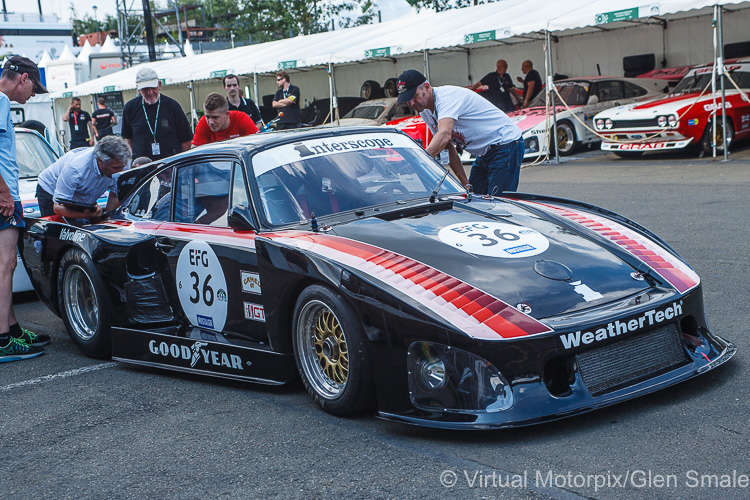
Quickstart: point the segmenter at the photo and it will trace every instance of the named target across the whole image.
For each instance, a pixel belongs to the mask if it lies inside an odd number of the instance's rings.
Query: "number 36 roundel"
[[[219,332],[223,330],[226,321],[228,300],[226,283],[223,271],[216,255],[207,242],[201,241],[190,241],[182,250],[178,259],[176,272],[179,299],[184,312],[192,325],[202,328]]]
[[[526,227],[508,223],[485,221],[478,221],[452,224],[441,229],[438,234],[440,241],[465,252],[477,255],[510,259],[528,257],[540,254],[546,251],[549,246],[549,240],[536,230]]]

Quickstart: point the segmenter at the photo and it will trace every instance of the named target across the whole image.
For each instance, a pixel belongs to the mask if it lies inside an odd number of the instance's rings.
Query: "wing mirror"
[[[228,218],[228,225],[235,230],[244,231],[258,231],[254,223],[253,224],[251,213],[248,207],[241,205],[235,205],[230,211]]]
[[[589,105],[593,105],[599,103],[599,99],[597,95],[591,95],[588,100],[587,104]]]

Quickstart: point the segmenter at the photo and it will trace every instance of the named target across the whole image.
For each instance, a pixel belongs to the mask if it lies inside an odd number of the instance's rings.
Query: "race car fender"
[[[319,255],[296,248],[270,238],[259,236],[255,239],[260,279],[263,284],[263,302],[270,345],[275,352],[293,353],[292,340],[293,314],[297,296],[310,284],[322,284],[339,292],[360,318],[365,334],[370,342],[369,351],[373,366],[381,367],[374,373],[379,404],[394,411],[401,411],[410,407],[407,379],[407,349],[412,340],[417,337],[448,345],[460,335],[409,305],[399,300],[386,290],[359,276],[356,271]]]

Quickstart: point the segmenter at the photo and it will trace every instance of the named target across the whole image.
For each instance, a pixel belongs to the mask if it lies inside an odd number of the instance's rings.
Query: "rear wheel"
[[[700,151],[706,154],[711,154],[713,150],[713,145],[715,142],[717,151],[723,153],[724,134],[721,117],[716,117],[716,130],[714,133],[713,120],[710,120],[707,126],[702,139]],[[734,134],[734,129],[731,121],[728,117],[726,120],[727,126],[726,138],[727,148],[729,149],[733,140]]]
[[[383,91],[379,83],[375,81],[369,80],[363,83],[360,92],[360,97],[366,100],[383,97]]]
[[[557,124],[557,141],[559,154],[564,156],[571,155],[576,149],[578,145],[575,130],[571,123],[566,121],[562,121]]]
[[[298,299],[294,310],[293,333],[293,344],[296,363],[303,383],[313,398],[326,412],[336,415],[347,415],[361,412],[372,407],[374,402],[372,372],[368,351],[367,341],[362,326],[353,310],[338,293],[319,285],[312,285],[304,290]]]
[[[383,86],[383,90],[384,96],[388,98],[397,97],[398,94],[397,89],[397,82],[398,82],[397,78],[390,78],[386,80]]]
[[[105,286],[89,255],[76,248],[68,251],[61,260],[58,273],[58,288],[59,308],[68,333],[76,345],[88,356],[100,359],[109,358],[111,354],[110,319],[109,305]]]

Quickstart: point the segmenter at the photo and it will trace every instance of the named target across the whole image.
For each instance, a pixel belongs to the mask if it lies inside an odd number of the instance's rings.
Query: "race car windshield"
[[[555,85],[563,99],[569,106],[578,106],[587,104],[588,100],[589,82],[585,81],[572,81],[568,82],[557,82]],[[545,106],[546,93],[542,92],[530,103],[529,107],[540,106]],[[560,104],[558,99],[556,99],[558,105]]]
[[[708,87],[711,80],[712,73],[707,73],[703,74],[695,74],[687,76],[681,80],[675,88],[672,93],[675,94],[695,92],[701,92]],[[730,73],[731,77],[737,84],[741,88],[745,89],[750,87],[750,72],[732,71]],[[724,85],[726,89],[734,89],[734,86],[727,76],[724,76]],[[721,84],[718,78],[716,80],[716,88],[719,89]],[[710,87],[706,92],[710,92]]]
[[[55,162],[57,159],[52,150],[40,137],[33,133],[16,133],[16,145],[17,159],[19,167],[19,178],[35,178],[48,166]]]
[[[369,119],[376,120],[383,112],[385,110],[385,106],[381,105],[368,105],[364,106],[358,106],[353,109],[342,118]]]
[[[377,147],[339,152],[332,154],[311,154],[296,161],[285,163],[273,168],[263,168],[266,160],[261,152],[253,158],[253,162],[263,215],[272,226],[309,219],[313,213],[317,217],[395,202],[428,197],[443,175],[443,170],[416,147]],[[453,179],[448,177],[439,189],[439,196],[463,193],[462,187]],[[407,142],[406,138],[396,136],[394,143]],[[307,153],[314,146],[297,145]]]

